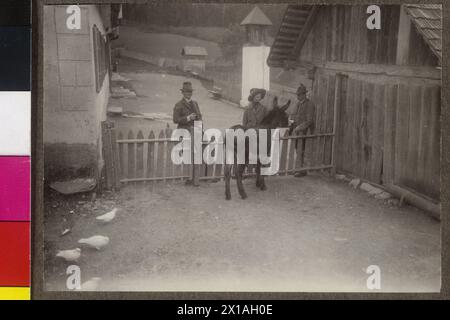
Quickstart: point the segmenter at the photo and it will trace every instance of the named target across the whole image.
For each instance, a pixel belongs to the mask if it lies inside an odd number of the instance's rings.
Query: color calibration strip
[[[31,42],[30,1],[7,1],[0,3],[0,153],[0,300],[30,300],[30,231],[31,209],[31,190],[30,186],[31,176],[31,71]]]

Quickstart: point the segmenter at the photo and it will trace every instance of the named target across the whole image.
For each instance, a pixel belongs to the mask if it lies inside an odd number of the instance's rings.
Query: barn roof
[[[412,23],[416,26],[418,33],[421,34],[425,41],[433,52],[439,59],[441,62],[442,58],[442,6],[439,4],[409,4],[405,6],[406,13],[411,17]]]
[[[184,55],[203,56],[207,56],[208,54],[205,48],[204,47],[194,46],[185,46],[184,48],[183,46],[182,53],[180,54]]]
[[[252,10],[247,16],[241,23],[241,25],[265,25],[269,26],[273,24],[272,23],[269,19],[258,6],[255,6]]]
[[[298,60],[297,57],[315,20],[315,16],[320,8],[318,5],[289,5],[282,20],[280,28],[271,48],[267,62],[270,67],[283,67],[286,62]],[[441,60],[442,58],[442,5],[416,4],[412,5],[405,5],[405,9],[419,33],[424,39],[434,54]]]

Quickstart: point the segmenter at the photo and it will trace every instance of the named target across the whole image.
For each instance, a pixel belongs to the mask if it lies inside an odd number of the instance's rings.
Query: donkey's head
[[[288,100],[288,102],[282,106],[279,106],[278,101],[278,96],[274,96],[272,104],[272,108],[264,118],[261,123],[262,127],[269,129],[288,127],[289,124],[287,110],[292,100]]]

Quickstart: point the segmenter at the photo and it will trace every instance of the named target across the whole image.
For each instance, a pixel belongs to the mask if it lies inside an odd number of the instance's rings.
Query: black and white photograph
[[[140,292],[439,292],[441,288],[441,171],[442,5],[434,4],[309,5],[272,3],[159,3],[44,5],[42,9],[44,198],[43,203],[43,291]]]

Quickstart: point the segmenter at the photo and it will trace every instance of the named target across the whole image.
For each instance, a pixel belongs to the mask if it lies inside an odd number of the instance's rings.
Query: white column
[[[245,106],[249,103],[247,99],[251,88],[262,88],[268,90],[270,89],[270,69],[266,62],[270,51],[270,47],[266,46],[243,46],[242,73],[242,83],[241,102],[241,106]]]

